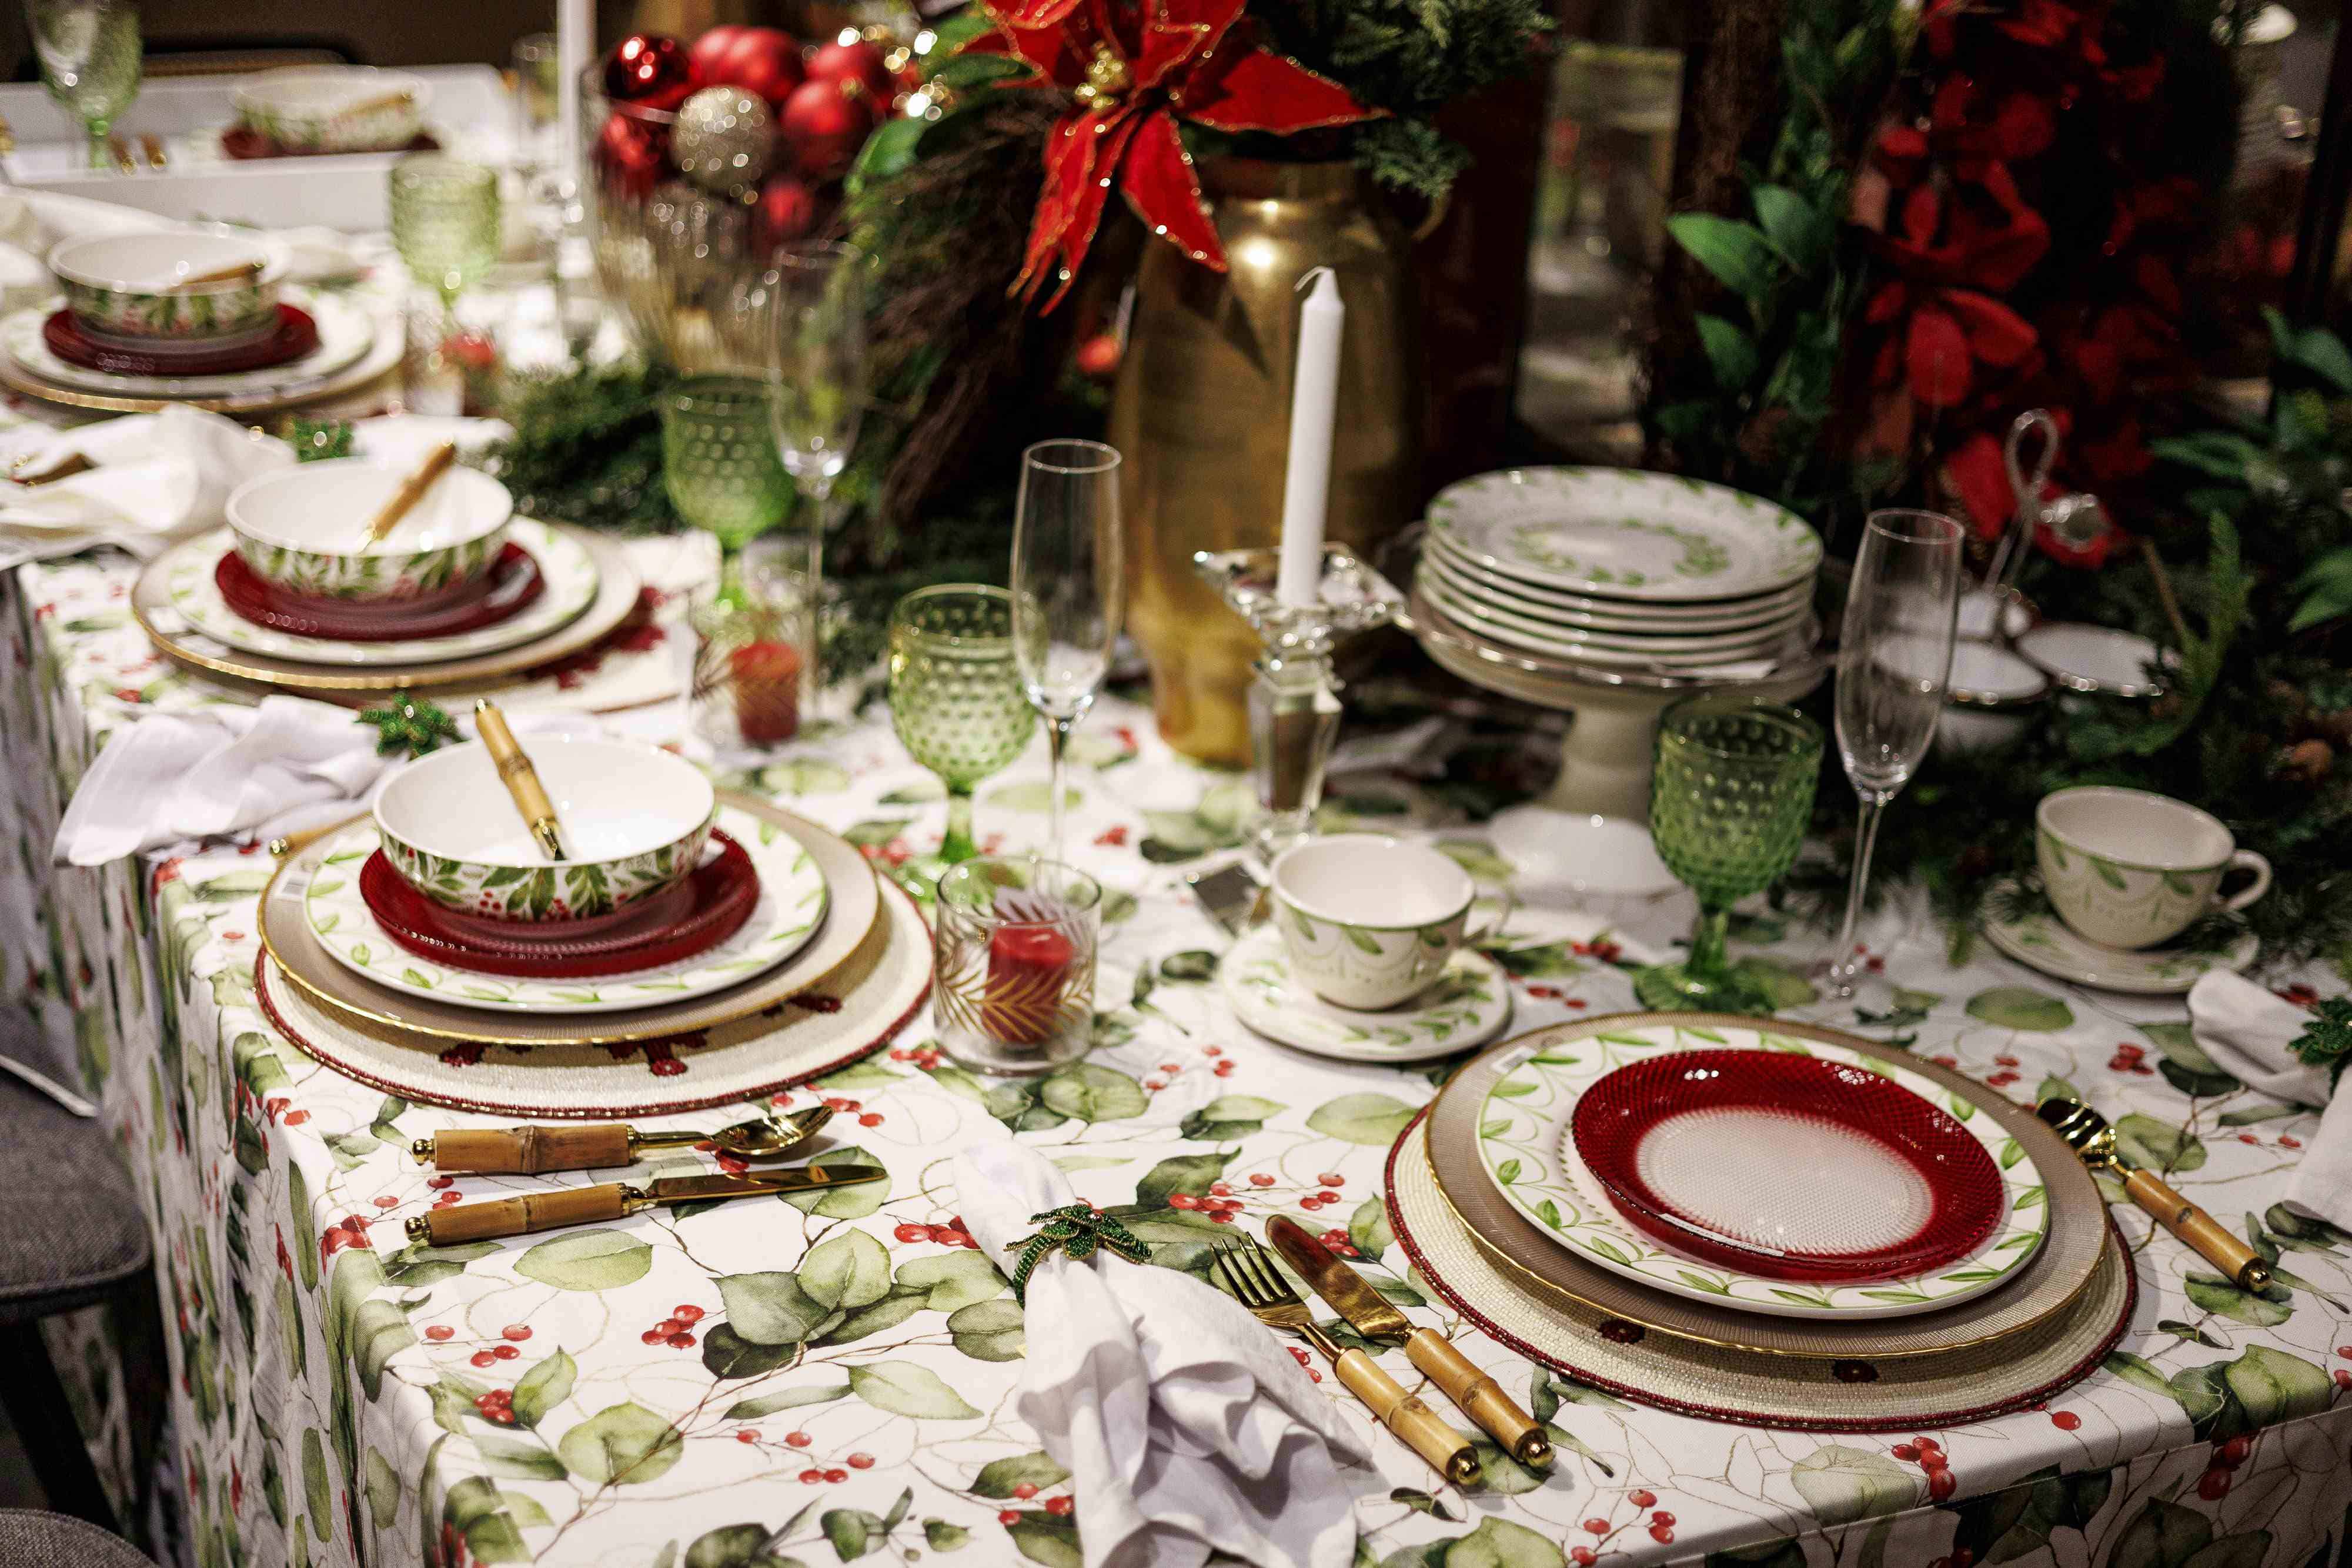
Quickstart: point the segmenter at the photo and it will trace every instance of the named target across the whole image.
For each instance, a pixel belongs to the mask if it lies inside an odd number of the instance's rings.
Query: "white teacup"
[[[2233,835],[2219,819],[2185,802],[2154,792],[2096,785],[2063,789],[2045,796],[2037,808],[2037,857],[2049,901],[2069,926],[2093,942],[2131,950],[2167,942],[2214,909],[2242,910],[2267,893],[2273,877],[2269,862],[2258,852],[2235,849]],[[2235,866],[2252,871],[2253,882],[2224,901],[2217,896],[2224,874]]]
[[[1295,971],[1323,999],[1350,1009],[1379,1009],[1401,1005],[1435,981],[1462,943],[1475,889],[1471,877],[1451,858],[1424,845],[1378,834],[1354,833],[1312,839],[1278,856],[1272,869],[1276,919]]]

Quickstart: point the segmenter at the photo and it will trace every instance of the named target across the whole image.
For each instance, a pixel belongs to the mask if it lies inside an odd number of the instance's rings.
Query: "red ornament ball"
[[[816,194],[807,183],[791,173],[772,175],[761,187],[756,211],[758,235],[764,248],[772,248],[801,239],[815,229],[819,216]]]
[[[815,51],[807,63],[806,73],[809,79],[859,83],[877,103],[888,104],[898,88],[882,49],[860,37],[829,43]]]
[[[698,37],[688,51],[689,68],[697,85],[720,84],[721,78],[718,73],[720,64],[746,29],[744,26],[729,24],[713,26]]]
[[[1082,374],[1092,380],[1108,382],[1115,377],[1122,357],[1122,345],[1115,333],[1106,331],[1090,336],[1079,345],[1076,356],[1076,366]]]
[[[788,144],[794,150],[801,172],[813,179],[831,179],[845,172],[874,126],[874,112],[862,87],[812,78],[792,94],[779,115],[779,126]]]
[[[734,40],[708,79],[716,83],[736,87],[761,97],[773,108],[780,107],[805,79],[799,41],[788,33],[773,27],[747,26],[737,29]]]
[[[631,116],[624,110],[612,111],[601,131],[592,157],[608,188],[637,200],[648,196],[667,169],[667,129]]]
[[[673,110],[689,95],[695,85],[687,52],[674,38],[656,34],[635,34],[624,40],[608,58],[603,74],[606,97],[664,110]]]

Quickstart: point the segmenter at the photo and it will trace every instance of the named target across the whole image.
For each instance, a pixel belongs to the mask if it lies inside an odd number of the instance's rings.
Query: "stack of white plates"
[[[1810,626],[1812,581],[1822,558],[1821,538],[1801,517],[1755,497],[1698,481],[1633,470],[1588,467],[1503,470],[1453,485],[1433,500],[1416,586],[1442,612],[1504,644],[1601,664],[1696,670],[1772,656]]]

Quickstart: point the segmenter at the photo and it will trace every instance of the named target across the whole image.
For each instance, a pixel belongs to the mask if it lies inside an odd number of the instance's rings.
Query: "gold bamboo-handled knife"
[[[1555,1452],[1546,1431],[1500,1385],[1433,1330],[1416,1326],[1311,1233],[1286,1217],[1276,1215],[1265,1223],[1266,1237],[1284,1260],[1360,1334],[1370,1339],[1401,1340],[1412,1363],[1520,1463],[1538,1467],[1549,1464]]]
[[[371,544],[384,538],[407,512],[415,506],[454,461],[457,451],[454,441],[445,441],[431,451],[421,464],[401,485],[370,522],[365,538]]]
[[[2210,1262],[2243,1291],[2259,1293],[2272,1283],[2272,1270],[2265,1260],[2200,1207],[2189,1200],[2151,1172],[2126,1168],[2119,1159],[2115,1132],[2104,1117],[2079,1101],[2055,1096],[2040,1103],[2036,1113],[2094,1171],[2103,1171],[2119,1180],[2128,1197],[2163,1228]]]
[[[883,1180],[888,1173],[880,1166],[805,1166],[765,1175],[716,1175],[659,1178],[640,1186],[615,1183],[559,1189],[506,1199],[453,1206],[410,1218],[404,1228],[411,1242],[437,1246],[506,1238],[555,1228],[616,1220],[654,1207],[682,1203],[780,1195]]]
[[[552,1171],[610,1168],[631,1165],[647,1154],[711,1144],[721,1153],[747,1159],[781,1157],[813,1138],[835,1114],[830,1108],[818,1104],[782,1117],[760,1117],[713,1132],[693,1129],[647,1134],[623,1124],[527,1124],[506,1128],[443,1131],[412,1141],[411,1155],[418,1165],[431,1165],[445,1174],[541,1174]]]

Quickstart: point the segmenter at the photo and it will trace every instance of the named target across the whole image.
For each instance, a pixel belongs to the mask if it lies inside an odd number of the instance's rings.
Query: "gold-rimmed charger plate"
[[[263,413],[294,409],[352,392],[391,374],[397,369],[404,349],[404,335],[397,324],[377,320],[370,348],[353,363],[323,376],[291,382],[281,387],[207,397],[167,397],[103,392],[59,385],[44,379],[0,350],[0,383],[16,392],[55,405],[104,413],[152,413],[176,405],[237,415]]]
[[[131,596],[131,614],[161,651],[176,664],[265,688],[321,694],[445,691],[486,684],[551,664],[588,649],[623,624],[637,602],[643,580],[621,542],[608,536],[566,525],[545,525],[583,545],[593,558],[598,576],[596,596],[581,614],[546,636],[520,645],[464,658],[360,669],[305,663],[239,651],[194,629],[170,601],[166,552],[142,570]]]
[[[1854,1322],[1772,1317],[1684,1300],[1642,1287],[1576,1256],[1512,1207],[1496,1190],[1478,1155],[1477,1117],[1503,1068],[1525,1045],[1561,1046],[1636,1019],[1644,1024],[1754,1026],[1750,1017],[1698,1013],[1640,1013],[1588,1018],[1518,1036],[1490,1048],[1451,1077],[1428,1113],[1427,1157],[1440,1197],[1487,1258],[1530,1295],[1583,1313],[1597,1312],[1646,1330],[1738,1352],[1832,1360],[1864,1358],[1876,1362],[1948,1354],[2031,1330],[2069,1309],[2096,1274],[2108,1229],[2105,1206],[2088,1171],[2055,1134],[2030,1112],[1967,1077],[1880,1043],[1830,1029],[1775,1020],[1774,1032],[1838,1045],[1895,1061],[1973,1103],[2019,1142],[2045,1176],[2050,1227],[2038,1254],[2008,1284],[1948,1309],[1910,1317]]]
[[[719,799],[794,837],[807,849],[824,878],[830,902],[823,927],[793,958],[724,991],[684,1002],[619,1012],[546,1018],[512,1017],[416,997],[373,984],[326,954],[302,915],[304,894],[334,841],[332,833],[312,842],[283,862],[261,894],[257,929],[274,967],[306,996],[353,1028],[396,1043],[416,1044],[421,1040],[488,1043],[518,1047],[618,1044],[706,1031],[774,1009],[824,980],[858,949],[880,911],[880,893],[870,866],[856,847],[827,830],[755,797],[726,790]]]

